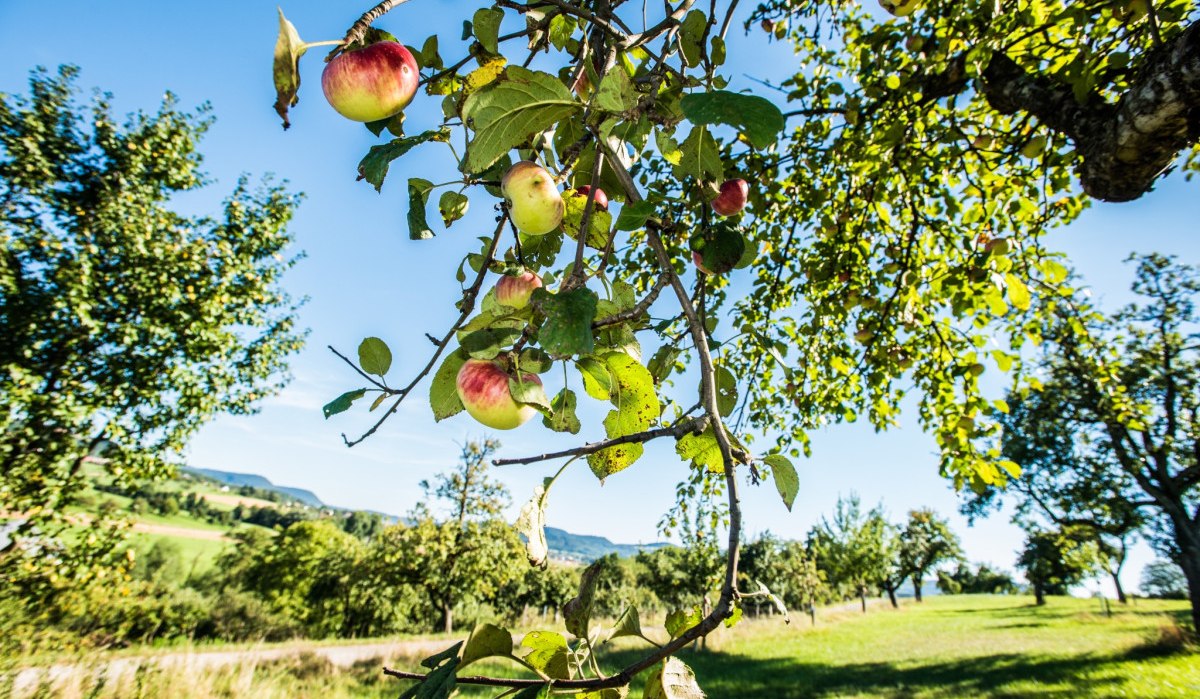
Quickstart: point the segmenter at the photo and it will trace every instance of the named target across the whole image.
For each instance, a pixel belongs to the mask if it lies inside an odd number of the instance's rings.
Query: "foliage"
[[[618,214],[596,210],[593,197],[568,196],[563,226],[542,236],[509,236],[507,205],[500,205],[495,231],[462,255],[457,318],[407,386],[395,387],[363,360],[349,362],[363,381],[324,407],[327,417],[349,410],[360,397],[391,405],[351,446],[374,433],[426,375],[435,419],[446,419],[463,410],[453,379],[466,356],[493,360],[516,376],[528,366],[556,381],[555,362],[594,399],[611,403],[599,442],[521,462],[583,456],[597,478],[630,478],[648,440],[671,437],[690,470],[681,491],[702,481],[728,501],[725,581],[711,612],[682,622],[674,645],[701,637],[736,614],[740,474],[772,479],[789,508],[799,487],[790,458],[807,453],[810,430],[865,415],[878,429],[896,424],[901,399],[914,391],[922,425],[937,436],[943,472],[959,487],[1001,485],[1017,472],[991,441],[1004,405],[983,395],[979,376],[993,368],[1029,385],[1021,355],[1066,282],[1067,268],[1040,243],[1044,232],[1077,216],[1089,196],[1122,201],[1140,196],[1197,138],[1185,119],[1192,50],[1191,9],[1179,0],[1119,21],[1107,3],[1081,6],[1060,1],[1013,9],[986,3],[933,4],[893,21],[853,3],[771,0],[749,10],[749,20],[797,50],[797,72],[766,97],[727,90],[736,70],[726,66],[726,39],[738,2],[669,5],[637,18],[634,4],[554,2],[548,5],[501,2],[475,11],[454,48],[434,35],[414,46],[427,96],[440,98],[443,118],[415,135],[400,135],[401,119],[366,125],[378,136],[386,126],[396,138],[367,152],[360,174],[377,189],[413,149],[439,149],[463,176],[445,184],[464,196],[496,196],[495,185],[516,158],[537,162],[568,187],[603,187]],[[867,563],[837,554],[835,536],[813,548],[858,590],[892,577],[882,516]],[[501,306],[482,286],[489,273],[516,272],[524,267],[551,281],[522,310]],[[299,84],[296,61],[310,46],[283,17],[274,66],[282,117]],[[513,400],[543,412],[547,429],[582,433],[574,392],[564,385],[552,405],[540,391],[514,393]],[[717,221],[708,203],[728,177],[754,182],[747,214]],[[410,176],[407,220],[414,240],[435,235],[425,210],[436,184]],[[632,669],[655,669],[648,697],[691,682],[674,665],[669,644]],[[412,5],[385,1],[351,25],[334,54],[379,39],[370,23]],[[535,494],[522,521],[535,565],[544,560],[540,532],[552,476]],[[449,693],[454,658],[429,658],[429,679],[407,695]],[[612,689],[594,672],[571,689]],[[749,449],[760,434],[779,439],[757,455]],[[671,309],[652,313],[660,291],[670,288]],[[675,388],[674,374],[696,382]],[[467,56],[447,61],[443,49]]]
[[[97,463],[126,484],[162,476],[190,436],[217,413],[246,414],[284,385],[287,355],[299,349],[304,335],[295,328],[296,306],[280,286],[281,275],[295,263],[287,227],[299,197],[268,181],[257,188],[240,179],[216,216],[186,216],[174,211],[176,195],[204,187],[197,145],[212,121],[206,106],[191,114],[179,111],[169,94],[156,113],[136,113],[121,124],[111,112],[109,95],[99,95],[87,106],[76,100],[75,68],[62,67],[55,76],[39,69],[31,75],[29,96],[0,95],[0,300],[0,403],[0,511],[26,514],[19,538],[39,550],[71,526],[63,513],[84,483],[83,464]],[[94,574],[83,565],[92,554],[62,548],[48,566],[81,578]],[[0,561],[0,575],[11,584],[15,562],[30,562],[31,555],[11,555]],[[109,537],[73,537],[83,545]]]
[[[820,569],[824,571],[830,584],[847,596],[858,596],[862,598],[864,612],[867,591],[889,576],[896,562],[892,538],[892,527],[887,521],[880,505],[864,513],[859,497],[853,494],[839,498],[831,518],[822,517],[820,521],[809,533],[808,545]]]
[[[937,587],[944,594],[1016,594],[1019,588],[1010,573],[1000,570],[993,570],[991,566],[981,563],[972,568],[968,563],[961,562],[952,570],[942,570],[937,572]]]
[[[1187,581],[1177,565],[1172,562],[1159,559],[1148,564],[1143,568],[1140,586],[1142,593],[1148,597],[1164,599],[1187,599]]]
[[[918,602],[922,601],[922,584],[930,572],[937,566],[943,563],[961,561],[963,553],[958,537],[950,528],[947,520],[937,516],[933,510],[925,508],[910,511],[906,522],[899,535],[899,567],[913,583],[915,597]]]
[[[1070,587],[1080,583],[1094,573],[1098,565],[1098,555],[1094,541],[1084,532],[1069,529],[1053,531],[1033,530],[1027,532],[1026,542],[1017,560],[1017,567],[1022,569],[1039,605],[1044,604],[1044,595],[1066,595]]]

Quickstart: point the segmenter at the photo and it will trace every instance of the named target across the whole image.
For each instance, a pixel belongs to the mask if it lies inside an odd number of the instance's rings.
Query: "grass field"
[[[1000,596],[932,597],[922,604],[905,604],[898,612],[879,605],[865,615],[853,610],[819,615],[816,628],[801,617],[788,626],[777,620],[747,621],[713,636],[708,651],[682,653],[711,699],[833,697],[875,698],[1046,697],[1134,697],[1139,699],[1200,698],[1200,653],[1173,642],[1184,619],[1184,603],[1143,601],[1105,617],[1095,600],[1051,598],[1047,607],[1033,607],[1031,598]],[[233,666],[142,671],[116,692],[76,683],[59,691],[42,690],[37,697],[78,697],[187,696],[192,697],[348,699],[352,697],[395,697],[409,684],[379,676],[381,665],[417,670],[416,658],[368,660],[342,669],[318,653],[297,658],[247,662]],[[641,655],[641,650],[627,646],[603,657],[606,672]],[[482,662],[470,667],[470,674],[510,674],[514,665]],[[462,697],[495,697],[500,691],[463,688]],[[642,696],[638,679],[629,696]]]

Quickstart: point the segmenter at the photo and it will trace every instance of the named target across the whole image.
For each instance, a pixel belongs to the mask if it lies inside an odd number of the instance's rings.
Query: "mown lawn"
[[[1113,604],[1113,617],[1104,616],[1097,600],[1051,598],[1045,607],[1037,608],[1030,597],[996,596],[929,597],[923,604],[907,603],[898,611],[876,606],[866,615],[856,611],[840,612],[810,628],[808,618],[796,618],[789,627],[778,620],[748,621],[731,630],[719,632],[706,651],[686,652],[679,656],[692,666],[710,699],[831,697],[898,698],[919,697],[1074,697],[1200,698],[1200,653],[1174,652],[1158,641],[1165,630],[1185,623],[1184,603],[1141,600],[1125,609]],[[627,649],[610,656],[605,665],[612,670],[638,656],[641,650]],[[640,696],[640,683],[636,681],[633,696]]]

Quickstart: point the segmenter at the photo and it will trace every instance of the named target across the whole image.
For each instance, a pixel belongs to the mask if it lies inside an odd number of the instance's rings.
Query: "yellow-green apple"
[[[595,206],[603,210],[607,211],[609,202],[608,198],[603,189],[597,187],[595,191],[594,200]],[[587,197],[592,188],[589,184],[576,188],[577,193],[585,197]]]
[[[413,99],[419,80],[419,68],[410,51],[400,43],[384,40],[360,48],[342,52],[327,64],[322,75],[322,88],[328,102],[338,113],[351,120],[369,122],[386,119],[400,113]]]
[[[564,203],[552,177],[544,168],[530,161],[520,161],[512,166],[501,179],[501,191],[508,204],[510,218],[520,231],[530,235],[542,235],[556,229],[561,222],[564,212]]]
[[[509,374],[499,362],[488,360],[468,359],[458,372],[456,383],[457,392],[467,412],[480,423],[493,429],[506,430],[515,428],[525,423],[537,413],[533,406],[518,404],[512,397],[509,386]],[[541,385],[540,379],[534,374],[522,373],[521,380]]]
[[[894,16],[901,17],[908,16],[918,9],[921,5],[921,0],[879,0],[880,6]]]
[[[1004,256],[1009,254],[1013,248],[1011,241],[1007,238],[1002,237],[1000,238],[991,238],[985,245],[985,251],[989,254],[999,256]]]
[[[742,179],[732,179],[724,182],[720,187],[719,195],[711,203],[712,209],[721,216],[731,216],[740,212],[746,205],[748,194],[748,183]]]
[[[527,306],[531,295],[534,289],[544,286],[542,280],[532,272],[527,270],[518,275],[504,275],[497,283],[494,290],[496,303],[515,308],[523,308]]]

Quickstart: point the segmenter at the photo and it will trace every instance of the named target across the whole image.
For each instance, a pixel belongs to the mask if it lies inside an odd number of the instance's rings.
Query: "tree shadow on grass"
[[[1100,677],[1097,671],[1106,664],[1130,660],[1126,654],[1085,655],[1067,658],[1039,658],[1016,654],[1004,654],[944,661],[932,661],[913,666],[901,666],[890,663],[854,663],[831,665],[780,658],[764,659],[729,653],[687,652],[679,656],[693,668],[709,699],[759,698],[788,699],[865,696],[902,698],[917,695],[951,698],[983,696],[1009,698],[1033,696],[1060,699],[1088,696],[1116,696],[1119,682],[1112,677]],[[637,655],[621,653],[610,658],[616,665],[633,660]],[[1023,689],[1019,692],[1005,686],[1023,682]],[[1028,688],[1030,683],[1044,686],[1031,693]]]

